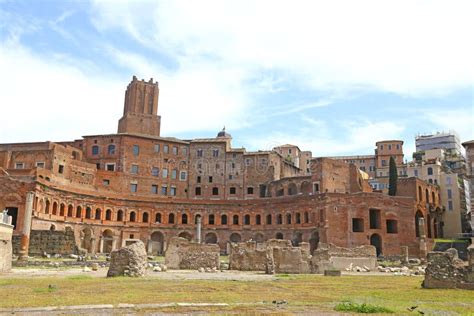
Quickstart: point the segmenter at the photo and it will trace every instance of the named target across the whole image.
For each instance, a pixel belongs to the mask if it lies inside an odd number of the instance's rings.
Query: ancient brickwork
[[[110,259],[110,264],[108,272],[107,277],[123,276],[140,277],[145,275],[147,266],[147,256],[144,244],[140,241],[136,241],[136,242],[128,246],[112,251]]]
[[[377,267],[376,248],[372,246],[362,246],[351,248],[338,247],[334,245],[329,244],[314,251],[311,261],[311,265],[316,273],[324,273],[325,270],[335,269],[344,270],[350,267],[356,267],[356,266],[368,268],[369,270],[373,270]]]
[[[220,259],[219,261],[220,250],[217,245],[207,244],[201,244],[189,241],[183,238],[177,237],[170,239],[165,254],[165,263],[169,269],[194,269],[207,268],[214,269],[212,268],[220,269]]]
[[[70,227],[62,231],[50,230],[33,230],[30,232],[29,255],[43,255],[44,253],[51,254],[70,254],[77,253],[77,247],[74,232]],[[13,250],[15,254],[19,254],[21,238],[20,236],[14,236],[13,241]]]

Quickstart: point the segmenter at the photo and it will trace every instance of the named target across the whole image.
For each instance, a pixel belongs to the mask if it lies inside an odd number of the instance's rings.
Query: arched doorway
[[[300,245],[303,240],[303,234],[300,232],[295,232],[293,235],[292,241],[292,245],[296,247]]]
[[[190,233],[186,232],[182,232],[177,236],[179,237],[187,239],[189,241],[193,240],[192,239],[192,235]]]
[[[276,234],[276,239],[281,240],[285,239],[284,238],[284,237],[283,233],[279,232],[277,233]]]
[[[217,236],[215,233],[207,233],[205,237],[205,243],[208,244],[217,244],[218,241]]]
[[[257,233],[254,238],[257,244],[258,243],[263,243],[265,240],[264,235],[261,233]]]
[[[241,242],[241,236],[237,233],[232,233],[230,236],[230,242],[235,243]]]
[[[418,210],[416,213],[415,218],[415,229],[416,237],[421,237],[423,234],[424,236],[424,217],[421,211]]]
[[[370,244],[376,248],[376,251],[377,257],[381,255],[382,253],[382,240],[380,236],[381,235],[376,234],[372,234],[370,238]]]
[[[151,234],[151,251],[153,255],[160,255],[163,253],[164,249],[164,237],[163,233],[159,232],[160,231],[156,231]]]
[[[102,234],[102,253],[110,253],[113,249],[113,233],[110,229],[106,229]]]

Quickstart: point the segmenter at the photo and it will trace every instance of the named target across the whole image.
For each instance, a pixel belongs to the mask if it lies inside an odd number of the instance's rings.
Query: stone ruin
[[[339,247],[332,245],[319,248],[310,256],[309,243],[302,243],[297,247],[292,246],[290,240],[280,240],[272,239],[264,243],[257,243],[252,241],[239,243],[231,243],[230,248],[229,265],[229,269],[233,270],[254,271],[264,271],[269,274],[276,273],[289,273],[293,274],[308,273],[324,273],[325,270],[337,269],[341,270],[345,269],[349,266],[356,265],[365,266],[371,269],[376,269],[376,251],[374,246],[363,246],[351,249]]]
[[[13,227],[11,224],[12,216],[8,216],[6,212],[0,212],[0,273],[4,272],[8,272],[11,270],[12,260],[12,239]]]
[[[425,271],[425,278],[422,286],[425,288],[457,288],[474,290],[474,243],[468,249],[468,262],[459,259],[457,250],[455,248],[451,248],[444,252],[430,252],[427,256],[427,267]]]
[[[220,250],[219,246],[215,244],[204,244],[188,241],[187,239],[179,237],[174,237],[169,240],[165,254],[165,264],[170,269],[189,269],[193,270],[202,268],[206,269],[220,269],[220,259],[219,261]]]
[[[145,247],[143,241],[136,241],[135,243],[111,252],[110,261],[110,266],[106,277],[124,276],[139,277],[144,276],[147,268],[147,255]]]

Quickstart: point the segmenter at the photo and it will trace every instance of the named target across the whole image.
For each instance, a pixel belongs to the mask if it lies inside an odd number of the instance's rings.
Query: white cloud
[[[100,29],[121,28],[130,34],[139,42],[149,47],[164,51],[177,58],[188,57],[196,63],[210,56],[220,61],[224,67],[237,66],[253,71],[262,68],[280,70],[289,74],[302,85],[318,89],[349,89],[362,86],[409,95],[432,94],[444,94],[458,88],[472,85],[474,72],[473,55],[473,42],[469,40],[474,24],[471,14],[474,10],[474,4],[470,1],[399,1],[395,2],[379,1],[242,1],[234,2],[213,0],[193,1],[176,1],[158,2],[123,2],[93,1],[95,25]]]

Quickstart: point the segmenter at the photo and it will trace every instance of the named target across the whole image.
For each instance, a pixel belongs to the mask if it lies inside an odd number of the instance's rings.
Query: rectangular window
[[[448,189],[447,192],[448,199],[452,199],[452,190],[450,189]]]
[[[200,183],[201,183],[201,176],[197,176],[197,181],[195,182]]]
[[[381,160],[382,166],[386,166],[387,164],[386,160],[382,160],[382,162]]]
[[[131,173],[134,174],[138,174],[139,170],[139,166],[134,164],[132,164],[131,167]]]
[[[201,187],[196,187],[195,190],[195,194],[196,196],[200,196],[201,194]]]
[[[45,167],[45,163],[43,162],[36,162],[36,167],[39,168],[44,168]]]
[[[209,183],[212,183],[213,181],[213,177],[211,176],[209,176]]]
[[[362,218],[353,218],[352,221],[352,231],[355,232],[363,232],[364,230],[364,222]]]
[[[59,165],[58,169],[58,173],[62,174],[64,171],[64,165]]]
[[[106,179],[103,179],[103,185],[105,186],[109,186],[110,184],[110,180]]]
[[[100,163],[96,163],[96,166],[97,170],[100,170]]]
[[[216,187],[215,186],[212,190],[212,194],[214,195],[218,195],[219,193],[219,189]]]
[[[185,171],[181,171],[180,174],[180,181],[185,181],[187,177],[187,172]]]
[[[453,210],[453,201],[449,200],[451,201],[448,201],[448,210],[451,211]]]
[[[160,151],[160,144],[155,144],[154,147],[154,151],[155,153],[159,153]]]
[[[252,164],[252,160],[249,158],[245,160],[245,162],[246,166],[250,166]]]
[[[203,157],[203,150],[202,149],[198,149],[197,152],[197,157]]]
[[[174,155],[177,155],[178,153],[178,147],[174,146],[173,145],[172,151]]]
[[[162,171],[162,178],[167,178],[168,176],[168,170],[167,168],[163,168]]]
[[[215,149],[213,151],[212,149],[213,157],[218,157],[219,155],[219,150]]]
[[[177,170],[175,169],[173,169],[171,175],[171,179],[176,179],[177,177]]]
[[[115,171],[115,163],[106,163],[106,165],[105,166],[107,171]]]
[[[387,233],[395,234],[398,233],[397,220],[386,220]]]
[[[24,169],[24,163],[20,162],[22,163],[15,163],[15,169]]]
[[[182,154],[183,156],[187,156],[187,147],[183,147],[181,148]]]
[[[233,195],[234,194],[236,194],[236,188],[235,187],[231,187],[230,190],[230,192],[229,193]]]
[[[166,196],[168,192],[166,184],[165,186],[164,184],[161,188],[161,195],[162,195]]]
[[[166,154],[170,153],[169,152],[169,146],[168,145],[164,145],[163,148],[163,152]]]
[[[252,187],[248,187],[247,190],[247,194],[251,195],[254,194],[254,188]]]
[[[151,193],[154,194],[158,194],[158,185],[152,185],[151,188]]]
[[[392,149],[392,145],[388,145],[388,150],[391,150]]]
[[[369,210],[370,224],[370,229],[379,229],[380,227],[380,210],[376,209],[371,209]]]
[[[231,174],[229,174],[229,180],[232,180],[233,179],[233,175]]]
[[[397,150],[401,149],[400,148],[400,145],[398,143],[396,146]]]
[[[133,192],[137,192],[138,185],[136,184],[130,184],[130,191]]]
[[[153,167],[152,170],[152,176],[158,177],[159,175],[159,168],[157,167]]]
[[[414,176],[417,177],[418,177],[418,171],[416,168],[414,171]]]
[[[176,187],[171,187],[170,190],[170,195],[175,196],[176,196],[176,191],[177,193]]]
[[[139,154],[139,146],[137,145],[133,145],[133,154],[134,156],[138,156]]]

